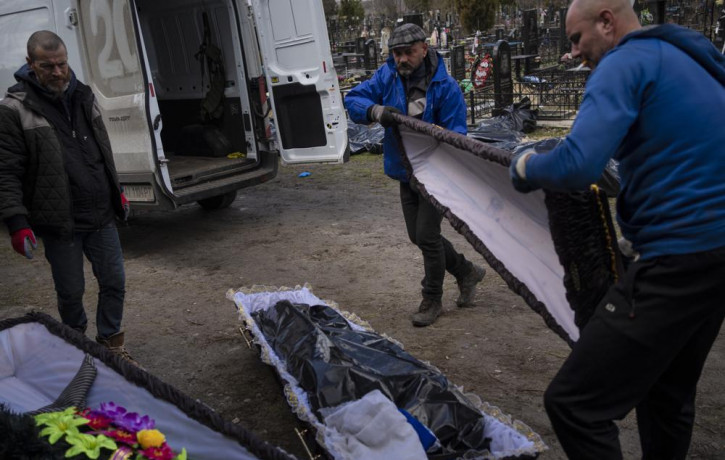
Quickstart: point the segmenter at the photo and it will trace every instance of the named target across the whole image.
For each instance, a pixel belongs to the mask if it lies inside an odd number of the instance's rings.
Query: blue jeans
[[[121,327],[125,289],[125,276],[123,258],[119,237],[116,226],[112,224],[96,231],[74,233],[72,240],[63,240],[53,236],[44,236],[45,257],[50,263],[57,296],[58,309],[63,323],[75,329],[85,332],[87,325],[87,319],[83,304],[83,298],[85,287],[83,260],[84,253],[91,263],[93,272],[99,284],[99,291],[96,317],[97,335],[101,338],[106,338],[121,331]]]

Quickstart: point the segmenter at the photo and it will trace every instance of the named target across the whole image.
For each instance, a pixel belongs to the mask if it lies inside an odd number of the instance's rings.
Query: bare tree
[[[324,12],[326,17],[329,18],[336,15],[338,10],[338,6],[336,0],[322,0]]]
[[[372,0],[372,7],[373,15],[381,16],[385,16],[389,18],[396,18],[399,14],[398,7],[399,2],[387,0]]]
[[[418,12],[424,13],[428,12],[430,8],[431,0],[408,0],[405,2],[408,10]]]

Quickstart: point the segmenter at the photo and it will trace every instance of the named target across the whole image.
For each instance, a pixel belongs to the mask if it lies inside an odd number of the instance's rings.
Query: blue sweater
[[[397,107],[402,113],[407,114],[407,105],[406,94],[402,80],[396,69],[392,54],[370,79],[353,88],[345,97],[345,105],[351,119],[356,123],[369,124],[367,109],[374,104]],[[438,65],[427,89],[426,98],[426,106],[422,120],[462,134],[467,133],[466,116],[466,107],[462,93],[455,80],[449,76],[439,54]],[[392,178],[404,182],[408,182],[408,174],[403,164],[401,155],[392,128],[386,128],[383,145],[384,163],[384,172]],[[428,52],[435,52],[431,48]]]
[[[606,54],[588,81],[579,114],[569,135],[561,145],[548,154],[530,156],[526,164],[526,179],[531,185],[557,190],[585,189],[597,180],[611,157],[619,161],[621,189],[617,202],[617,218],[623,233],[643,259],[664,255],[693,253],[725,246],[725,86],[725,70],[722,57],[702,35],[680,27],[668,25],[649,31],[640,31],[629,34],[613,49]]]

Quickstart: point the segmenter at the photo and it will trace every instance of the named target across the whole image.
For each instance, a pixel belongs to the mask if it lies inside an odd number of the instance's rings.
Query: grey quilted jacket
[[[58,132],[46,118],[41,115],[37,95],[22,82],[11,88],[0,103],[0,217],[6,224],[10,233],[29,226],[39,235],[52,234],[67,238],[71,236],[74,230],[71,190],[64,163],[62,144],[58,136]],[[114,214],[122,219],[121,191],[112,155],[110,141],[102,119],[101,113],[89,87],[78,82],[78,90],[84,92],[91,111],[92,129],[104,160],[105,167],[111,186],[111,195]]]

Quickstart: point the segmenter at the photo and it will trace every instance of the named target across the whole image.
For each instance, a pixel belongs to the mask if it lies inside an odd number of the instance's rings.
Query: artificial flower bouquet
[[[155,421],[147,416],[132,412],[112,402],[101,403],[99,409],[79,409],[72,407],[62,411],[43,413],[33,416],[40,430],[40,436],[44,438],[52,445],[61,442],[69,447],[65,452],[65,458],[127,460],[186,460],[187,456],[185,448],[177,455],[166,442],[165,437],[159,430],[154,429]]]

